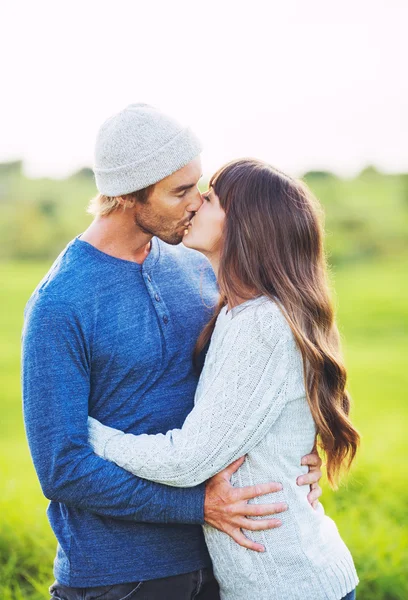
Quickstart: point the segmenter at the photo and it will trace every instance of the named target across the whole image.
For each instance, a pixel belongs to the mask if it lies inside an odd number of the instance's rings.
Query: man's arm
[[[90,387],[90,349],[77,312],[69,303],[37,299],[26,311],[23,334],[22,371],[24,414],[27,435],[34,463],[44,494],[49,499],[102,515],[115,518],[158,523],[202,523],[204,519],[204,485],[189,489],[176,489],[143,480],[96,456],[88,444],[87,435],[88,402]]]
[[[143,480],[96,456],[87,443],[87,428],[89,385],[89,351],[70,305],[58,302],[31,305],[27,310],[23,335],[22,370],[25,424],[33,458],[44,493],[50,499],[106,516],[115,518],[156,523],[208,523],[229,534],[239,543],[256,551],[263,548],[243,536],[241,526],[248,530],[268,529],[281,524],[276,519],[246,520],[246,516],[268,516],[286,509],[278,504],[248,505],[248,499],[277,491],[281,486],[273,482],[252,488],[234,488],[229,481],[232,472],[239,467],[239,460],[207,482],[207,486],[185,489],[172,488]],[[74,398],[80,399],[72,404]]]

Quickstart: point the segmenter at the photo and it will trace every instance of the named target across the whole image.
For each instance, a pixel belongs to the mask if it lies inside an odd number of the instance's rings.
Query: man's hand
[[[316,509],[319,503],[318,498],[322,495],[322,491],[318,483],[322,476],[322,472],[321,471],[322,461],[318,455],[315,448],[312,454],[304,456],[301,461],[301,464],[309,467],[309,473],[302,475],[297,478],[297,483],[299,486],[304,485],[310,485],[310,491],[308,495],[308,500],[314,509]]]
[[[285,503],[259,504],[248,504],[248,500],[263,495],[282,490],[282,484],[274,482],[239,488],[233,487],[230,482],[231,475],[243,464],[245,457],[241,457],[225,469],[207,481],[204,508],[204,516],[206,523],[228,534],[240,545],[246,548],[260,552],[265,550],[262,545],[251,541],[243,534],[242,529],[257,531],[279,527],[282,523],[277,519],[252,519],[247,517],[272,515],[286,511],[288,507]]]

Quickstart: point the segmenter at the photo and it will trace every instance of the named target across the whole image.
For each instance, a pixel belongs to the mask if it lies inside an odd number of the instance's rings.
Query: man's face
[[[181,242],[191,219],[200,207],[202,203],[201,195],[198,189],[198,182],[202,175],[201,162],[199,156],[181,169],[157,183],[154,187],[145,204],[135,204],[134,221],[141,231],[158,237],[165,242],[175,245]]]

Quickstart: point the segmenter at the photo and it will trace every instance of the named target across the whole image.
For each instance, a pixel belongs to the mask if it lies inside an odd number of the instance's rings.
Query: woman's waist
[[[244,535],[253,541],[262,544],[265,548],[265,553],[247,551],[232,540],[225,534],[208,526],[204,526],[204,533],[208,549],[214,563],[220,557],[230,556],[232,562],[244,560],[246,564],[249,558],[252,565],[260,561],[287,577],[296,576],[296,572],[312,571],[316,574],[343,562],[352,564],[352,559],[349,551],[342,539],[334,522],[329,517],[325,516],[323,508],[319,504],[319,509],[306,517],[300,512],[290,507],[286,513],[280,513],[279,518],[282,522],[281,527],[262,531],[243,530]]]
[[[311,488],[307,485],[298,486],[297,481],[299,476],[308,472],[308,467],[300,464],[302,455],[282,454],[277,456],[249,453],[246,458],[244,463],[232,477],[230,482],[236,487],[243,487],[256,485],[262,483],[276,482],[282,484],[282,489],[276,492],[259,496],[248,501],[249,503],[260,504],[287,503],[288,510],[278,515],[279,519],[283,525],[279,528],[280,534],[294,536],[299,540],[307,537],[312,531],[319,531],[323,533],[326,526],[331,532],[333,522],[325,516],[323,507],[320,502],[315,510],[308,501],[308,495]]]
[[[282,493],[291,489],[291,495],[302,497],[306,497],[309,491],[309,486],[298,486],[296,482],[298,477],[308,472],[308,467],[301,464],[302,457],[312,452],[313,440],[282,446],[279,451],[273,452],[268,441],[266,438],[245,456],[245,462],[231,478],[232,485],[239,487],[254,485],[261,483],[276,482],[282,483],[283,487]]]
[[[311,531],[307,552],[299,540],[284,533],[284,527],[264,532],[243,532],[249,537],[264,545],[267,551],[261,553],[247,550],[237,544],[225,534],[213,529],[209,526],[205,526],[204,531],[207,545],[212,561],[216,577],[225,593],[225,597],[243,600],[255,596],[261,600],[276,600],[289,597],[295,600],[303,600],[307,598],[316,598],[316,600],[339,600],[357,585],[358,579],[350,553],[339,537],[337,544],[332,542],[330,546],[319,544]]]

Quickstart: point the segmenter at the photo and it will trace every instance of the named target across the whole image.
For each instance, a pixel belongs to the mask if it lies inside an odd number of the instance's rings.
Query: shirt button
[[[169,320],[167,316],[165,315],[164,314],[163,319],[164,324],[165,324],[167,325]]]
[[[147,279],[150,283],[152,281],[151,278],[151,276],[149,275],[147,275]]]
[[[156,301],[159,302],[160,302],[160,298],[158,294],[156,292],[155,296],[154,296]]]

